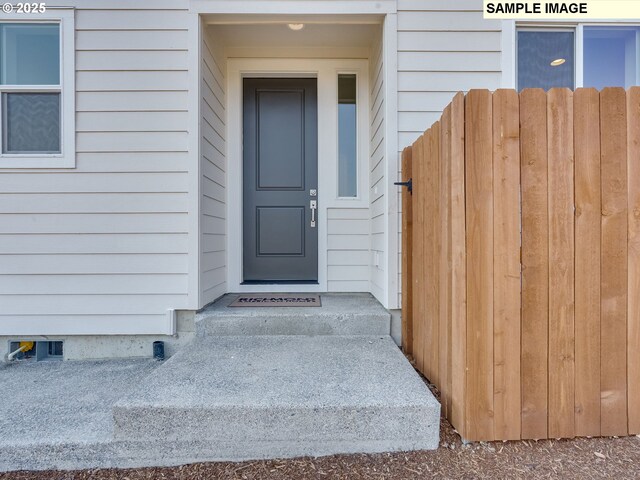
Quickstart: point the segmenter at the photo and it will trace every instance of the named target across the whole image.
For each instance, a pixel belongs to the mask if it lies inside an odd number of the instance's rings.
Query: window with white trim
[[[75,166],[74,87],[74,73],[73,20],[72,11],[60,11],[55,15],[46,14],[47,18],[35,13],[26,20],[23,14],[10,18],[3,16],[0,27],[0,168],[66,168]]]
[[[640,28],[636,26],[620,25],[590,25],[580,24],[575,27],[530,27],[522,26],[517,29],[517,88],[542,88],[546,90],[556,87],[593,87],[599,89],[607,87],[622,87],[627,88],[640,84],[640,63],[638,57],[640,41]]]
[[[357,74],[338,74],[338,198],[356,198],[358,194],[358,164],[357,121]]]

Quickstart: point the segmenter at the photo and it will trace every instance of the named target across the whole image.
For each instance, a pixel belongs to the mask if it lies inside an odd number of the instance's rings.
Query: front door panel
[[[317,211],[312,223],[311,201],[318,201],[310,192],[317,189],[317,79],[270,79],[244,79],[243,172],[243,252],[244,282],[318,282],[318,254]]]

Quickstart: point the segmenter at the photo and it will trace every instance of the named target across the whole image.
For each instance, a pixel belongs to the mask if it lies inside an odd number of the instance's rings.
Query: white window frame
[[[368,141],[369,132],[367,126],[369,119],[368,110],[361,105],[368,105],[368,78],[364,79],[363,68],[335,69],[335,104],[336,108],[335,117],[335,172],[336,178],[333,195],[334,205],[339,206],[343,201],[342,208],[348,208],[352,206],[358,208],[368,205],[368,183],[367,167],[369,158]],[[339,103],[338,86],[338,75],[356,75],[356,197],[345,197],[339,195],[339,138],[340,134],[338,108]]]
[[[503,54],[502,62],[503,68],[503,75],[502,88],[517,88],[517,30],[542,31],[551,31],[555,30],[574,31],[575,51],[574,82],[575,88],[582,88],[584,84],[584,27],[604,27],[608,28],[625,27],[633,27],[640,28],[640,23],[625,21],[608,21],[574,22],[559,21],[535,22],[504,20],[502,27],[503,38],[502,42]],[[511,44],[511,48],[506,47]]]
[[[0,148],[0,170],[9,169],[56,168],[74,168],[76,164],[75,137],[75,32],[73,9],[54,9],[48,8],[45,13],[19,14],[3,14],[0,18],[0,23],[59,24],[60,28],[60,85],[0,85],[0,94],[18,92],[31,93],[60,92],[61,125],[60,130],[60,153],[41,154],[37,153],[2,153]],[[2,118],[0,118],[0,131],[3,131]]]

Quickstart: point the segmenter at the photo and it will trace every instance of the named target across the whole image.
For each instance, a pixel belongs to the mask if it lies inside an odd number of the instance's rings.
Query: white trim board
[[[201,274],[201,226],[200,221],[202,195],[201,194],[200,147],[201,138],[200,131],[200,101],[201,63],[202,21],[200,16],[196,14],[191,14],[189,20],[189,41],[190,45],[188,57],[189,78],[190,78],[188,97],[189,125],[189,212],[194,214],[189,216],[188,231],[189,235],[188,254],[188,307],[195,310],[201,308],[202,285]]]
[[[227,178],[228,218],[237,220],[228,224],[227,248],[228,260],[228,290],[236,293],[275,291],[281,292],[325,292],[328,288],[327,268],[328,242],[328,226],[327,217],[329,208],[369,208],[367,166],[369,153],[368,143],[369,106],[368,61],[360,59],[279,59],[256,58],[252,59],[228,59],[227,78],[228,170]],[[242,222],[237,219],[242,219],[242,78],[251,77],[314,77],[318,79],[318,204],[318,285],[242,285]],[[354,199],[336,199],[337,137],[337,73],[358,73],[358,115],[359,197]]]
[[[29,318],[28,322],[19,316],[2,319],[2,336],[16,337],[45,336],[53,336],[106,335],[110,336],[131,335],[174,335],[176,331],[175,310],[170,309],[163,315],[99,315],[89,316],[77,315],[41,316],[37,318]]]
[[[385,160],[386,164],[385,175],[386,188],[385,197],[387,219],[385,232],[386,266],[386,279],[383,303],[384,308],[395,309],[399,308],[398,295],[400,291],[398,277],[399,267],[398,260],[399,256],[398,233],[399,229],[398,202],[398,187],[393,184],[397,180],[399,168],[398,163],[399,154],[398,101],[398,54],[397,13],[386,15],[383,26],[383,62],[385,97],[385,111],[384,115],[385,133]]]
[[[282,0],[248,0],[244,1],[232,0],[190,0],[190,11],[203,14],[267,14],[290,15],[334,15],[375,14],[382,15],[397,12],[397,0],[302,0],[298,1]]]

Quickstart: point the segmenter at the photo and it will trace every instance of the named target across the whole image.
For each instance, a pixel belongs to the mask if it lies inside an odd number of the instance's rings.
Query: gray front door
[[[244,80],[243,161],[243,266],[244,282],[316,283],[318,279],[318,226],[317,210],[312,212],[311,202],[317,202],[317,118],[317,79],[252,78]]]

